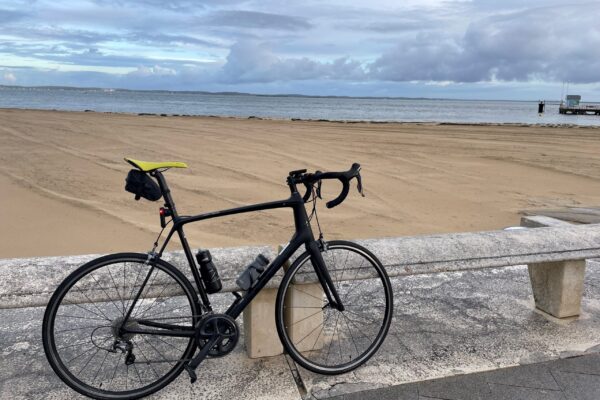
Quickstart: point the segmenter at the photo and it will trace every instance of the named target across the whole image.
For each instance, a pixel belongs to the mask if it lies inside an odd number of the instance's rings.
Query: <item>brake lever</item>
[[[360,193],[362,197],[366,197],[365,196],[362,183],[362,179],[360,173],[356,175],[357,183],[357,189],[359,193]]]
[[[319,199],[322,199],[321,189],[322,185],[322,180],[319,180],[317,184],[316,194]]]
[[[304,185],[306,189],[306,191],[303,197],[303,202],[305,203],[309,200],[312,193],[312,185],[310,185],[306,183],[304,183]]]
[[[316,191],[317,197],[320,199],[322,199],[321,189],[322,185],[322,181],[320,178],[317,182],[317,186]],[[315,175],[323,173],[321,171],[317,170],[316,172],[315,170]]]

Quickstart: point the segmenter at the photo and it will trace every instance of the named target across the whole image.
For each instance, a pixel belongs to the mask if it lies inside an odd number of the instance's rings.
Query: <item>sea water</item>
[[[348,97],[317,97],[288,95],[280,96],[229,93],[225,94],[198,92],[146,91],[44,87],[35,88],[0,86],[0,108],[48,109],[82,111],[167,114],[229,116],[246,118],[253,116],[262,118],[365,121],[480,123],[566,124],[583,125],[600,125],[600,116],[583,116],[562,115],[558,113],[558,102],[547,102],[545,113],[540,116],[537,112],[537,101],[456,100],[444,99],[427,99]]]

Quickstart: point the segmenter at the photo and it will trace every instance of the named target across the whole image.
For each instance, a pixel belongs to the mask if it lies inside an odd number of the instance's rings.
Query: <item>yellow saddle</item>
[[[166,168],[187,168],[187,164],[183,162],[150,162],[137,160],[129,158],[124,158],[128,163],[142,171],[149,172],[157,169]]]

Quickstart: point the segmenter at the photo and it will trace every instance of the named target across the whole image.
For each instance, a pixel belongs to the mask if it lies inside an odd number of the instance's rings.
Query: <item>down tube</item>
[[[240,301],[233,304],[226,312],[226,314],[235,319],[240,315],[245,308],[253,299],[266,285],[283,265],[295,252],[304,242],[304,241],[295,236],[290,243],[275,259],[271,264],[271,266],[262,274],[254,287],[252,287]]]

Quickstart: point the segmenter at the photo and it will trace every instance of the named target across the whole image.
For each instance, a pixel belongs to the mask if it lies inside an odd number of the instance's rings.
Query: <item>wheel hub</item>
[[[136,333],[123,333],[123,329],[138,329],[139,325],[136,320],[130,319],[123,325],[124,317],[119,317],[112,322],[111,327],[112,333],[115,339],[119,341],[129,341],[135,337]]]

